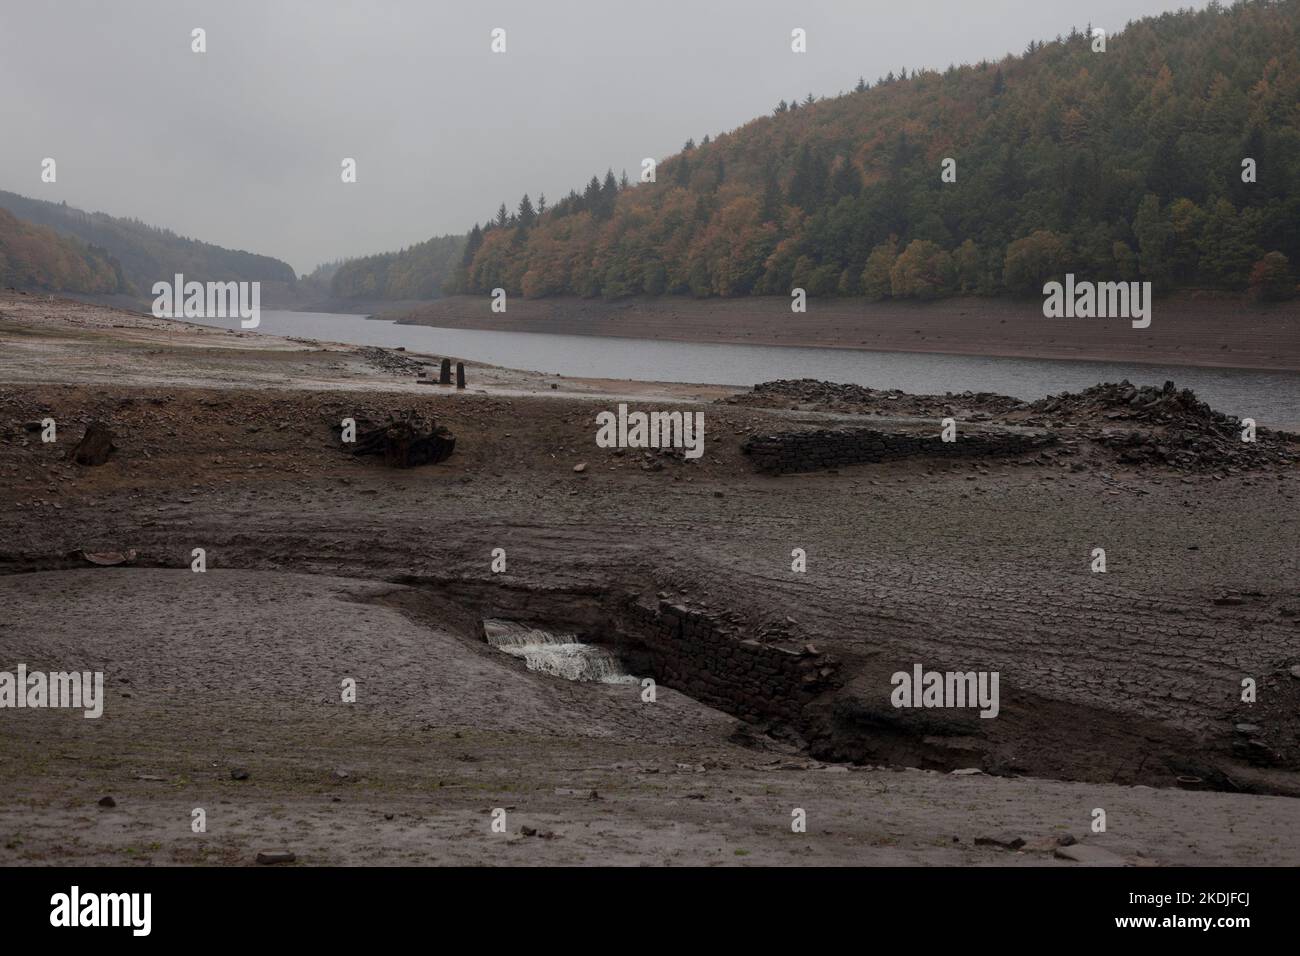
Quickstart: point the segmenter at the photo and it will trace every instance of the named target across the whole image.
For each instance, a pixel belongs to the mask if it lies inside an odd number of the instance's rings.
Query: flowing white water
[[[489,645],[505,653],[524,659],[529,669],[576,681],[595,681],[607,683],[633,683],[637,677],[627,674],[618,658],[605,648],[579,642],[573,634],[555,634],[514,622],[487,618],[484,622],[485,634]]]

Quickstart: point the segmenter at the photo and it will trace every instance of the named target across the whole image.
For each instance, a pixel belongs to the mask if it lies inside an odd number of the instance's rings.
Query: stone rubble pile
[[[853,384],[806,379],[778,380],[757,384],[749,393],[720,399],[722,403],[762,407],[787,407],[793,404],[808,407],[814,410],[851,412],[874,411],[920,415],[948,414],[954,407],[978,410],[985,413],[997,414],[1027,407],[1025,403],[1012,397],[986,392],[946,393],[942,395],[917,395],[897,390],[880,390]]]
[[[1171,380],[1161,386],[1135,386],[1126,380],[1119,383],[1103,383],[1079,392],[1050,396],[1031,405],[1033,415],[1022,423],[1049,425],[1075,424],[1081,426],[1077,434],[1114,451],[1122,462],[1139,465],[1163,465],[1186,471],[1218,471],[1228,469],[1245,469],[1300,462],[1300,437],[1258,426],[1253,442],[1243,441],[1243,421],[1217,412],[1188,389],[1177,389]]]

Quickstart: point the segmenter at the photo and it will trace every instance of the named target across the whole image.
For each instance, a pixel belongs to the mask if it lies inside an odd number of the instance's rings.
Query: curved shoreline
[[[774,298],[724,300],[640,299],[611,302],[578,299],[508,300],[506,313],[493,313],[487,296],[456,296],[432,301],[415,309],[382,312],[371,316],[406,324],[488,331],[517,331],[716,344],[827,348],[871,351],[1148,364],[1300,372],[1300,309],[1293,303],[1261,308],[1238,300],[1177,297],[1157,301],[1152,327],[1134,331],[1125,321],[1044,319],[1038,301],[954,299],[930,303],[872,303],[851,299],[810,300],[808,313],[792,315],[787,300]]]

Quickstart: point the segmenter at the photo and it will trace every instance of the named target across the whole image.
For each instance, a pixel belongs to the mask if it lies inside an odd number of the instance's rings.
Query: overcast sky
[[[1115,30],[1131,19],[1195,4],[1156,0],[615,0],[356,0],[0,0],[0,188],[164,226],[192,237],[282,258],[304,273],[322,261],[395,249],[437,234],[460,232],[526,193],[558,198],[608,167],[636,178],[641,157],[673,154],[687,138],[729,130],[797,95],[831,95],[894,70],[994,59],[1087,23]],[[342,158],[357,159],[357,184],[340,182]],[[56,158],[58,183],[40,182],[41,160]],[[790,52],[790,31],[807,30],[808,53]],[[191,29],[207,30],[207,53],[191,53]],[[506,29],[507,53],[490,52],[490,32]]]

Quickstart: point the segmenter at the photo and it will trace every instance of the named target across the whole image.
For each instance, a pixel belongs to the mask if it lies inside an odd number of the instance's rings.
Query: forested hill
[[[98,249],[76,239],[61,236],[51,229],[22,220],[0,207],[0,288],[10,287],[91,294],[115,294],[127,291],[127,285],[118,263],[102,249]]]
[[[796,285],[815,295],[934,297],[956,294],[1039,293],[1045,279],[1071,270],[1082,279],[1149,279],[1160,288],[1244,289],[1263,275],[1274,291],[1295,291],[1291,272],[1300,260],[1300,1],[1284,0],[1169,14],[1128,24],[1095,53],[1087,24],[1000,62],[892,74],[837,97],[778,104],[773,113],[659,162],[655,183],[629,184],[608,174],[543,211],[526,197],[513,215],[503,207],[486,229],[476,226],[447,292],[486,293],[496,287],[531,297],[565,294],[608,297],[686,293],[701,296],[788,295]],[[955,159],[956,182],[941,181],[943,159]],[[1243,159],[1254,159],[1257,182],[1243,182]]]
[[[371,299],[404,300],[436,298],[440,293],[440,287],[459,263],[465,246],[466,236],[460,235],[432,238],[397,252],[379,254],[344,262],[333,271],[330,286],[331,295],[337,299]]]
[[[73,237],[106,250],[119,264],[135,295],[147,296],[156,281],[171,281],[175,273],[182,273],[188,281],[268,281],[294,283],[295,275],[291,266],[275,258],[234,250],[179,236],[169,230],[153,227],[137,220],[113,217],[103,213],[88,213],[65,204],[32,199],[0,190],[0,207],[29,222],[49,227],[61,235]]]

